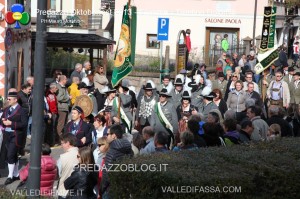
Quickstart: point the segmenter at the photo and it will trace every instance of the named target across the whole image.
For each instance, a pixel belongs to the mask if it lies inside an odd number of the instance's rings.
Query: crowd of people
[[[107,171],[93,172],[82,169],[82,165],[96,165],[100,167],[107,166],[125,156],[147,155],[153,153],[186,150],[197,150],[206,147],[234,145],[268,141],[286,136],[300,136],[300,72],[297,67],[288,65],[283,57],[286,49],[282,47],[279,60],[261,74],[257,75],[253,69],[257,61],[254,52],[244,55],[222,53],[216,65],[216,71],[207,73],[205,64],[195,64],[192,71],[181,70],[172,81],[169,75],[164,76],[161,84],[157,85],[151,80],[146,81],[140,89],[134,89],[129,79],[123,79],[117,87],[113,88],[106,77],[103,65],[98,65],[92,73],[90,62],[78,63],[69,78],[59,70],[55,70],[53,82],[45,87],[44,105],[44,124],[41,172],[41,192],[49,196],[53,187],[54,180],[59,178],[58,193],[60,198],[68,197],[73,194],[80,194],[82,198],[109,198],[109,181]],[[34,78],[29,76],[19,92],[14,87],[8,90],[7,98],[3,103],[1,122],[3,137],[1,148],[1,167],[5,168],[5,159],[9,173],[5,185],[21,179],[21,185],[25,183],[28,176],[29,164],[19,172],[19,158],[24,155],[26,142],[31,138]],[[87,96],[93,104],[89,115],[84,115],[86,107],[79,106],[76,102],[80,96]],[[60,146],[66,151],[56,160],[50,157],[51,147]]]

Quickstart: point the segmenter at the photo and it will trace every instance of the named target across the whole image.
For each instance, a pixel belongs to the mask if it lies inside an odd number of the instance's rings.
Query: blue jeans
[[[297,62],[299,58],[299,54],[295,54],[294,53],[293,58],[294,63],[296,63]]]
[[[27,135],[31,135],[31,130],[32,120],[32,116],[29,116],[27,130]]]
[[[258,85],[258,83],[260,79],[260,74],[254,74],[254,80]]]

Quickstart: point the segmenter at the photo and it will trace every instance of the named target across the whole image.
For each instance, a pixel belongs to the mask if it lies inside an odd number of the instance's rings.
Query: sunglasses
[[[231,76],[234,77],[239,77],[237,76]]]
[[[98,144],[98,147],[100,147],[104,145],[105,144]]]
[[[165,98],[167,96],[163,95],[159,95],[159,97],[164,97]]]
[[[77,158],[80,158],[80,155],[77,155]]]

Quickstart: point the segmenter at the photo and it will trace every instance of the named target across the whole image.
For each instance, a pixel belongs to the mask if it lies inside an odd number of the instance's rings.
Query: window
[[[160,47],[160,43],[157,39],[157,34],[147,34],[146,47],[148,48],[155,49],[159,49]]]

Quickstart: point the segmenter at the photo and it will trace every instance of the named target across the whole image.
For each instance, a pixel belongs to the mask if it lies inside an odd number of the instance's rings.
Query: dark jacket
[[[137,108],[138,104],[135,93],[131,90],[128,91],[132,98],[131,104],[131,108]]]
[[[249,134],[242,130],[240,130],[239,133],[239,138],[241,142],[242,143],[246,143],[250,142],[250,138],[251,139]]]
[[[133,156],[133,152],[131,147],[131,143],[128,140],[124,139],[116,139],[110,143],[109,149],[106,155],[105,162],[106,169],[107,168],[111,168],[112,164],[113,164],[117,161],[127,156],[131,157]],[[101,192],[102,194],[107,191],[108,191],[109,183],[108,174],[107,170],[103,170],[103,174],[101,186]]]
[[[274,64],[277,68],[278,67],[288,66],[288,58],[286,52],[283,50],[281,50],[279,54],[279,59],[274,62]]]
[[[181,103],[177,108],[176,110],[178,118],[179,121],[183,116],[187,116],[188,117],[192,115],[192,111],[194,110],[198,111],[198,108],[191,104],[190,103],[190,107],[189,111],[185,111],[183,112]]]
[[[204,139],[203,140],[203,136],[202,138],[199,134],[194,134],[194,142],[197,146],[198,148],[202,147],[206,147],[207,145]]]
[[[248,96],[253,99],[255,100],[255,104],[260,107],[263,107],[263,104],[260,94],[255,91],[254,90],[251,94],[247,92]]]
[[[28,124],[28,115],[24,112],[23,108],[19,105],[17,105],[13,112],[8,117],[9,109],[10,107],[5,108],[2,115],[0,121],[0,123],[4,128],[7,127],[3,124],[2,119],[5,119],[3,118],[10,120],[12,123],[10,127],[15,132],[13,132],[16,138],[16,146],[20,147],[23,146],[23,136],[26,136],[26,131],[23,130],[26,129]]]
[[[18,92],[18,101],[19,105],[23,108],[24,111],[28,116],[29,112],[29,98],[30,94],[28,94],[24,93],[22,90]]]
[[[98,89],[95,89],[94,91],[94,95],[96,99],[97,103],[98,111],[102,110],[104,108],[104,104],[106,99],[106,95],[101,93],[100,93]]]
[[[279,124],[281,127],[281,137],[292,136],[293,136],[292,129],[292,128],[288,122],[282,118],[278,116],[274,116],[270,117],[267,121],[267,123],[270,127],[273,124]]]
[[[77,139],[77,147],[81,147],[88,146],[92,141],[92,130],[88,124],[82,120],[80,120],[78,124],[78,127],[76,131],[75,135]],[[72,133],[73,129],[74,122],[72,121],[68,122],[64,128],[64,133]],[[84,145],[81,141],[81,139],[84,137],[86,137],[86,141]]]
[[[79,166],[76,166],[70,177],[69,177],[64,181],[64,185],[66,189],[66,190],[70,190],[66,198],[91,199],[95,199],[97,198],[95,194],[93,193],[93,189],[97,182],[98,173],[96,172],[89,172],[88,169],[82,168],[84,167],[80,168]]]
[[[226,102],[222,99],[221,98],[218,108],[221,113],[223,118],[224,118],[224,115],[225,113],[228,109]]]

